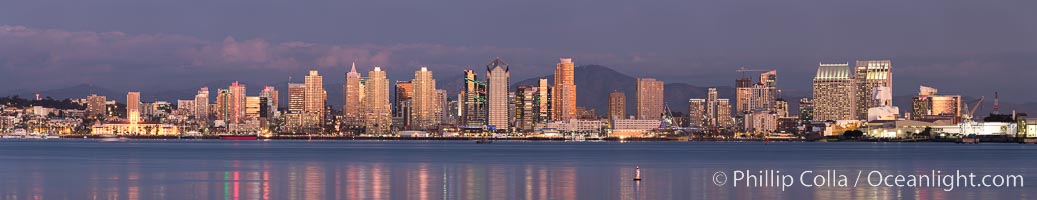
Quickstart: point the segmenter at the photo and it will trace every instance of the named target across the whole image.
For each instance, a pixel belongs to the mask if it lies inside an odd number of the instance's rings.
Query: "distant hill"
[[[614,91],[621,91],[625,94],[627,111],[628,115],[633,115],[636,111],[636,78],[619,72],[604,66],[596,65],[587,65],[575,67],[575,82],[577,89],[577,106],[595,109],[596,113],[600,116],[604,116],[608,111],[608,94]],[[687,112],[688,108],[688,99],[695,98],[706,98],[707,87],[701,87],[683,83],[669,83],[664,85],[664,100],[673,112]],[[515,82],[512,86],[513,89],[520,85],[536,85],[539,79],[546,78],[553,84],[553,75],[537,77]],[[718,87],[718,95],[722,98],[733,98],[734,94],[733,88],[725,86]]]

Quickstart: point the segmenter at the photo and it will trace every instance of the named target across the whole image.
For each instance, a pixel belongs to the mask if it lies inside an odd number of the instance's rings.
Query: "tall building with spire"
[[[486,92],[486,85],[484,82],[478,81],[476,73],[472,70],[464,70],[464,78],[465,83],[460,95],[460,101],[462,102],[461,111],[461,124],[466,127],[473,128],[478,127],[482,127],[486,125],[486,105],[487,101]]]
[[[856,84],[855,93],[856,99],[855,107],[856,119],[863,120],[868,118],[868,109],[883,106],[881,102],[875,98],[875,94],[876,88],[885,87],[891,91],[892,87],[892,73],[890,60],[858,60],[855,65],[854,84]]]
[[[346,73],[345,78],[345,82],[343,86],[343,104],[342,109],[344,120],[344,124],[348,126],[358,126],[363,124],[364,115],[362,112],[362,101],[363,87],[361,83],[361,74],[356,70],[355,63],[353,63],[349,72]]]
[[[510,84],[509,79],[509,65],[499,58],[496,58],[486,65],[487,73],[487,93],[488,97],[487,104],[488,112],[487,119],[487,125],[498,130],[509,130],[509,102],[508,96]]]
[[[609,115],[609,119],[626,119],[626,97],[624,93],[620,91],[614,91],[609,94],[608,100],[609,98],[608,111]]]
[[[575,66],[572,58],[560,58],[560,62],[556,66],[554,77],[554,86],[552,94],[553,102],[551,107],[555,119],[564,121],[577,118],[576,103]]]
[[[386,73],[376,66],[373,70],[368,72],[368,78],[364,84],[364,97],[362,101],[363,106],[361,108],[364,117],[363,121],[365,128],[367,134],[373,134],[378,135],[385,134],[389,134],[391,130],[392,120],[390,113],[389,90],[389,81],[386,77]]]
[[[662,120],[662,115],[664,111],[664,82],[651,78],[637,78],[637,107],[637,119]]]
[[[326,97],[326,92],[323,88],[323,81],[322,77],[317,70],[310,70],[309,75],[305,77],[304,82],[305,86],[303,110],[304,112],[304,122],[307,127],[319,129],[323,124],[324,120]]]
[[[853,120],[858,118],[856,113],[857,109],[855,102],[856,101],[854,79],[848,63],[842,64],[825,64],[821,63],[813,80],[813,95],[814,109],[813,118],[815,121],[838,120]]]
[[[428,67],[421,67],[421,69],[415,72],[415,76],[412,82],[414,90],[413,93],[411,117],[413,118],[411,129],[422,130],[434,128],[436,120],[434,118],[434,107],[436,102],[436,87],[435,80],[433,77],[433,73],[426,68]]]

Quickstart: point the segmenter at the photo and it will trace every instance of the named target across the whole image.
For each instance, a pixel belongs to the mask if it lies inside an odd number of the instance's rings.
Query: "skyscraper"
[[[304,121],[303,117],[304,113],[305,101],[306,85],[302,83],[288,83],[288,108],[286,116],[285,115],[287,127],[294,132],[300,130],[304,125]]]
[[[205,123],[207,123],[209,119],[210,114],[209,97],[209,87],[201,87],[195,96],[194,100],[196,108],[194,109],[194,113],[195,119],[199,120]]]
[[[775,111],[776,117],[782,118],[787,117],[788,117],[788,110],[789,112],[788,106],[788,102],[783,99],[780,98],[775,100],[774,113]]]
[[[716,112],[717,110],[716,120],[718,123],[717,125],[720,127],[730,127],[734,125],[734,122],[731,116],[732,116],[730,112],[731,108],[731,103],[730,105],[729,99],[717,99]]]
[[[230,93],[229,116],[227,123],[241,123],[245,120],[246,92],[246,86],[235,81],[231,85],[228,89]]]
[[[706,109],[705,111],[706,103],[706,99],[689,99],[689,106],[688,117],[689,125],[693,127],[702,127],[706,125]]]
[[[464,77],[465,81],[463,90],[461,91],[460,100],[458,100],[463,102],[461,108],[461,124],[469,128],[482,127],[486,124],[486,99],[486,87],[485,83],[478,81],[476,73],[472,70],[464,70]]]
[[[752,101],[753,99],[753,88],[752,79],[747,77],[736,79],[736,103],[735,108],[738,115],[742,115],[747,113],[751,111],[754,104]]]
[[[428,67],[421,67],[421,69],[415,72],[415,77],[412,81],[414,91],[413,92],[414,95],[411,103],[412,105],[411,117],[413,118],[413,124],[412,129],[423,130],[433,128],[435,122],[434,118],[436,90],[435,80],[433,77],[433,73],[426,68]]]
[[[274,86],[266,85],[260,93],[260,97],[266,98],[266,106],[264,115],[270,118],[276,117],[275,113],[278,113],[279,97],[278,91]]]
[[[548,80],[549,79],[543,78],[538,80],[538,84],[537,97],[535,101],[537,102],[539,111],[537,122],[540,123],[545,123],[550,122],[553,117],[552,100],[552,89],[549,87]]]
[[[576,105],[575,65],[571,58],[560,58],[560,62],[556,65],[556,69],[554,75],[554,86],[552,94],[553,102],[551,107],[555,119],[565,121],[577,118]]]
[[[855,87],[852,72],[849,67],[848,63],[844,64],[820,64],[813,82],[814,120],[818,121],[835,120],[850,120],[857,119],[855,101],[856,99],[854,93]]]
[[[363,112],[365,129],[367,134],[373,134],[378,135],[390,133],[392,123],[392,119],[390,113],[389,90],[389,81],[386,77],[386,73],[379,68],[381,67],[375,67],[373,70],[368,72],[368,78],[364,85],[364,99],[362,100],[363,106],[361,108]]]
[[[524,132],[533,130],[540,111],[538,102],[536,100],[539,94],[539,87],[537,86],[522,85],[517,87],[515,94],[515,120],[514,124],[517,130]]]
[[[957,118],[961,116],[961,95],[939,95],[937,89],[932,87],[920,86],[920,90],[917,96],[911,100],[913,109],[911,116],[915,119],[956,119],[953,121],[958,121]]]
[[[775,105],[774,105],[778,95],[778,92],[776,84],[776,78],[777,74],[775,70],[771,70],[760,74],[760,82],[755,85],[753,91],[753,110],[766,110],[771,111],[774,109]]]
[[[626,101],[625,94],[620,91],[614,91],[609,94],[608,100],[609,99],[608,110],[609,108],[609,119],[622,119],[626,118]]]
[[[95,94],[91,94],[91,95],[87,97],[87,109],[86,114],[91,117],[104,117],[106,114],[106,96],[99,96]]]
[[[706,105],[705,106],[706,125],[711,126],[720,126],[720,124],[716,117],[719,115],[718,108],[718,90],[714,87],[709,87],[707,93],[707,97],[705,100]]]
[[[406,129],[412,126],[412,102],[414,95],[414,85],[412,81],[397,81],[394,86],[395,90],[393,104],[393,125],[401,130]]]
[[[488,98],[487,102],[488,106],[487,125],[499,130],[509,130],[508,100],[509,84],[509,65],[500,59],[498,58],[493,60],[486,66],[487,72],[487,92]]]
[[[639,78],[637,81],[637,118],[642,119],[661,120],[662,118],[664,103],[663,101],[664,97],[664,83],[655,79],[649,78]]]
[[[126,104],[127,112],[126,112],[129,123],[134,125],[140,122],[141,109],[140,92],[128,92],[127,97]]]
[[[365,117],[362,113],[361,106],[363,98],[361,96],[362,92],[361,79],[361,74],[356,71],[355,62],[348,73],[346,73],[345,79],[345,83],[343,86],[344,103],[342,109],[344,120],[344,124],[348,126],[358,126],[363,124],[362,119]]]
[[[814,114],[815,106],[813,101],[809,98],[801,98],[799,101],[798,109],[799,113],[799,120],[801,124],[805,124],[808,123],[814,119]]]
[[[232,106],[231,105],[233,102],[231,93],[229,89],[218,89],[216,100],[216,112],[217,120],[223,120],[225,123],[231,119]]]
[[[856,61],[854,79],[856,86],[856,112],[856,119],[862,120],[867,118],[869,108],[884,106],[875,99],[875,88],[880,87],[887,87],[891,90],[893,86],[892,81],[891,60],[867,60],[861,61]]]
[[[323,88],[323,81],[322,77],[317,70],[310,70],[309,75],[305,77],[304,82],[305,86],[303,110],[305,114],[304,117],[304,122],[307,127],[312,128],[319,128],[323,125],[325,112],[326,92]]]

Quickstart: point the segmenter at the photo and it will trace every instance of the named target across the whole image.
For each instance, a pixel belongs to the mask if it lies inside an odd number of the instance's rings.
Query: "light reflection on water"
[[[969,188],[946,192],[939,188],[835,187],[807,188],[795,186],[783,191],[779,188],[717,187],[710,177],[717,171],[777,169],[797,173],[804,170],[881,170],[887,172],[925,174],[934,169],[962,169],[978,172],[1027,174],[1034,167],[1035,147],[1003,144],[965,146],[942,144],[858,144],[787,143],[766,146],[742,143],[575,143],[553,142],[506,142],[484,145],[454,141],[349,142],[341,141],[289,141],[236,143],[217,141],[135,141],[128,143],[100,143],[88,140],[44,141],[0,140],[0,199],[390,199],[778,199],[946,199],[951,198],[1028,199],[1035,191],[1022,188],[983,189]],[[641,166],[643,181],[633,182],[635,166]]]

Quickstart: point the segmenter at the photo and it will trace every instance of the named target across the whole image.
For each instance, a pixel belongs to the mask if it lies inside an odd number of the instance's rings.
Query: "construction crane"
[[[735,71],[741,73],[742,73],[742,77],[746,77],[745,74],[745,72],[763,72],[770,71],[772,70],[758,69],[749,69],[745,67],[741,67]]]
[[[967,122],[973,120],[975,112],[980,106],[980,104],[984,101],[985,97],[981,96],[982,97],[978,100],[976,102],[972,109],[969,109],[968,103],[964,104],[964,108],[963,110],[967,113],[962,114],[963,121]]]

